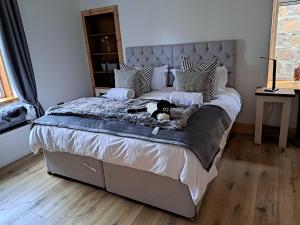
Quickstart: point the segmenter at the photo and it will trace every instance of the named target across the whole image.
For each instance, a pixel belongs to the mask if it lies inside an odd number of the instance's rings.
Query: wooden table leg
[[[286,147],[288,132],[290,118],[291,100],[292,100],[291,98],[287,98],[284,102],[282,106],[281,123],[280,130],[279,143],[279,147],[282,148],[286,148]]]
[[[299,147],[300,147],[300,93],[299,95],[300,91],[300,90],[298,90],[296,91],[295,89],[296,93],[298,93],[298,110],[297,121],[297,125],[296,134],[293,140],[293,144],[294,144]]]
[[[254,142],[257,144],[261,144],[262,129],[263,117],[264,105],[264,101],[261,97],[257,97],[256,106],[256,113],[255,130],[255,137]]]

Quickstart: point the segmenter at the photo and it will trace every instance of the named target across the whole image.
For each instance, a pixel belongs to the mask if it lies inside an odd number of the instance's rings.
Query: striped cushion
[[[120,69],[124,71],[132,70],[136,70],[133,66],[129,66],[124,64],[120,64]]]
[[[197,71],[209,71],[210,73],[209,92],[209,96],[210,100],[212,100],[216,99],[216,94],[217,90],[216,85],[216,69],[218,65],[218,57],[214,57],[208,60],[206,60],[197,65],[191,61],[186,57],[183,57],[182,64],[182,71],[186,71],[187,70],[196,72]]]
[[[138,97],[145,93],[147,93],[151,91],[151,82],[154,68],[151,66],[146,66],[139,69],[136,69],[135,67],[122,64],[120,66],[121,70],[125,71],[134,70],[138,71],[138,75],[136,87],[136,96]]]

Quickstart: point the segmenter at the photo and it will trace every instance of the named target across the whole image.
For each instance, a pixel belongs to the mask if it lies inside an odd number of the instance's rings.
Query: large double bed
[[[241,102],[239,94],[234,88],[235,66],[235,41],[221,41],[159,46],[131,47],[126,49],[127,64],[134,66],[140,66],[149,64],[155,66],[167,65],[171,68],[179,68],[181,57],[186,56],[196,61],[218,55],[220,65],[228,68],[228,85],[223,92],[218,94],[217,99],[203,105],[212,106],[217,106],[223,109],[230,118],[230,123],[223,132],[218,142],[218,151],[209,167],[205,167],[190,149],[180,145],[164,143],[150,139],[143,139],[102,132],[89,131],[61,126],[56,126],[39,123],[34,124],[30,136],[30,142],[33,152],[37,153],[42,150],[44,154],[49,173],[67,177],[100,187],[110,192],[136,200],[189,218],[193,217],[198,213],[203,197],[208,185],[218,174],[217,165],[222,156],[232,126],[241,108]],[[138,97],[142,99],[167,100],[173,89],[170,87],[163,90],[151,92]]]

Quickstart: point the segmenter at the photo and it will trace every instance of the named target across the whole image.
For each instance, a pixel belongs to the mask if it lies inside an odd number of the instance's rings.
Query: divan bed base
[[[182,216],[189,218],[194,218],[199,211],[201,202],[196,206],[194,205],[187,185],[183,184],[179,181],[149,172],[103,162],[99,160],[89,157],[60,152],[51,152],[43,149],[45,160],[47,165],[48,173],[74,179],[95,186],[106,189],[109,192],[129,198]]]
[[[46,163],[49,174],[55,174],[76,180],[102,188],[105,188],[105,181],[103,168],[103,164],[101,161],[85,156],[76,155],[68,153],[60,152],[51,152],[43,150]]]

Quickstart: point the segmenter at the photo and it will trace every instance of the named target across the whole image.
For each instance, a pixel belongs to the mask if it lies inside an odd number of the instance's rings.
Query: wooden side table
[[[264,108],[264,103],[267,102],[282,103],[282,110],[279,141],[279,146],[280,148],[284,148],[286,147],[288,131],[290,116],[290,114],[292,98],[295,97],[295,91],[292,89],[279,89],[278,91],[274,92],[269,92],[263,91],[266,89],[264,88],[257,88],[255,93],[256,97],[256,111],[255,134],[255,138],[254,142],[257,144],[261,144],[262,128]]]

